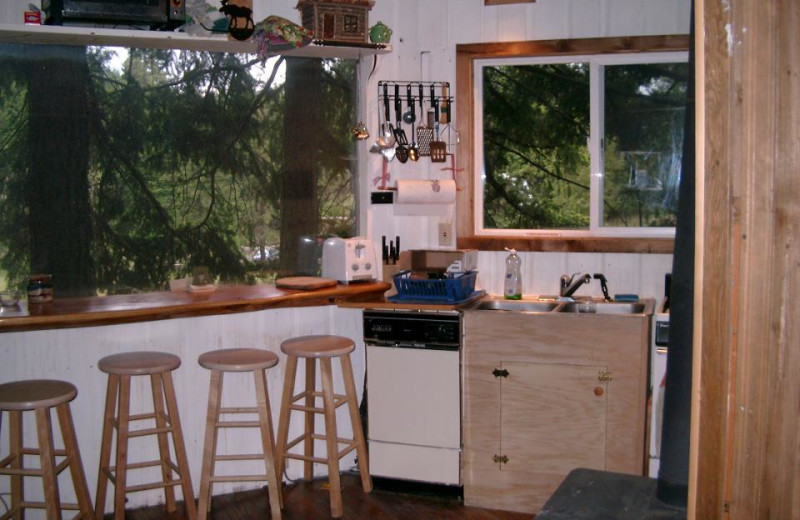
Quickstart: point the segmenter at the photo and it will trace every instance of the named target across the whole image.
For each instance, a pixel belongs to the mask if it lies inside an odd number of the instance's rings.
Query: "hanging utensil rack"
[[[432,110],[432,106],[436,105],[440,106],[438,123],[441,132],[440,140],[445,142],[447,146],[447,154],[452,153],[450,148],[458,143],[458,133],[451,123],[454,112],[454,99],[451,94],[450,83],[441,81],[401,81],[387,80],[378,82],[377,88],[378,110],[383,110],[384,99],[388,99],[389,105],[394,107],[397,102],[403,107],[408,106],[409,92],[410,87],[410,98],[417,107],[425,107],[418,118],[421,123],[427,123],[427,113]],[[382,121],[382,111],[378,118]],[[395,95],[396,86],[399,94]],[[430,92],[435,93],[431,99]],[[448,95],[442,95],[444,91]]]

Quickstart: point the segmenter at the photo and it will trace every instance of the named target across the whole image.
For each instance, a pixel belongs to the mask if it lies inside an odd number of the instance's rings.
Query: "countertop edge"
[[[332,305],[380,298],[391,286],[384,282],[372,282],[347,285],[341,284],[333,287],[309,291],[277,289],[270,285],[265,292],[263,286],[241,286],[228,291],[223,295],[197,295],[187,298],[191,301],[175,301],[175,292],[147,293],[147,303],[135,304],[138,295],[120,295],[113,297],[113,303],[104,308],[105,297],[89,298],[57,299],[53,303],[35,304],[46,310],[43,314],[33,315],[0,316],[0,333],[100,326],[247,312],[278,308]],[[90,311],[74,311],[75,307],[91,307]],[[132,308],[115,309],[110,307],[126,305],[126,301]],[[176,298],[188,299],[182,294]]]

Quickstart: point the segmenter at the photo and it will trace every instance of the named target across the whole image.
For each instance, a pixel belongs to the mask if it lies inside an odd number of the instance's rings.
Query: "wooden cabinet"
[[[466,505],[531,513],[537,512],[571,469],[582,467],[643,475],[645,446],[645,414],[649,315],[623,315],[531,314],[478,310],[465,312],[464,493]]]

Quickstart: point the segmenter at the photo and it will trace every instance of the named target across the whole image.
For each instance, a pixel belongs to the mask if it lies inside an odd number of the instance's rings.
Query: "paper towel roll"
[[[456,197],[456,185],[454,180],[450,179],[444,180],[397,180],[397,193],[396,204],[454,204]]]

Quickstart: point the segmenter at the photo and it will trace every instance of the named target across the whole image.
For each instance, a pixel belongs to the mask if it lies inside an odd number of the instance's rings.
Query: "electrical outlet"
[[[450,223],[438,223],[438,240],[439,246],[451,246],[453,245],[451,225]]]

